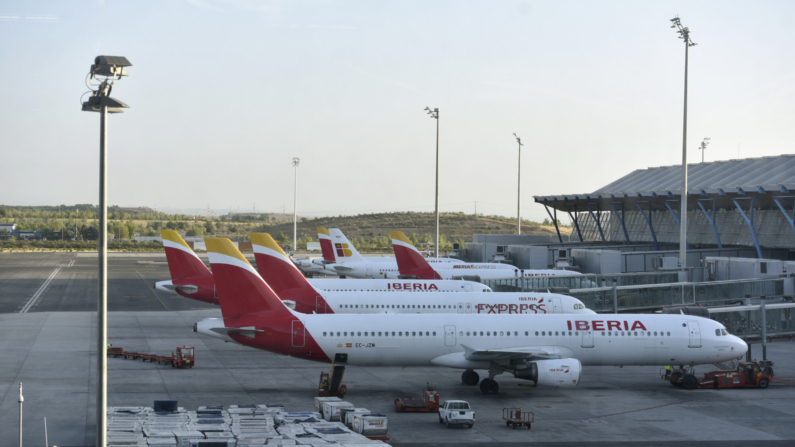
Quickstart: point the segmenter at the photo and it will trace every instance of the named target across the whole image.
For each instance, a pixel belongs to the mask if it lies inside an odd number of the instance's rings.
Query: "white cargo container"
[[[199,431],[180,430],[176,430],[172,432],[176,438],[178,446],[189,447],[192,441],[198,440],[205,439],[205,435]]]
[[[388,424],[387,418],[385,415],[375,414],[355,414],[353,418],[353,427],[354,432],[367,436],[383,436],[387,434]]]
[[[327,421],[340,421],[340,410],[343,408],[352,408],[355,406],[349,402],[340,401],[338,402],[323,402],[323,418]]]
[[[340,421],[344,423],[348,428],[352,428],[353,419],[355,414],[369,414],[372,412],[365,408],[343,408],[340,412]]]
[[[337,397],[318,396],[314,398],[314,403],[315,411],[322,414],[322,404],[325,402],[341,402],[342,400],[341,398]]]

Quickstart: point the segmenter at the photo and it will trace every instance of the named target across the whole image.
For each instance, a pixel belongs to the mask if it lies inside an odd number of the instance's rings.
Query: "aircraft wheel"
[[[698,384],[698,380],[695,375],[689,374],[688,374],[683,377],[682,384],[683,388],[688,389],[694,389]]]
[[[766,389],[767,388],[769,384],[769,380],[766,378],[762,378],[759,383],[759,388],[764,389]]]
[[[462,383],[469,386],[474,386],[478,384],[480,380],[478,374],[473,370],[469,369],[462,372]]]
[[[483,393],[487,395],[494,395],[498,394],[499,386],[497,382],[492,379],[485,378],[480,383],[480,388]]]

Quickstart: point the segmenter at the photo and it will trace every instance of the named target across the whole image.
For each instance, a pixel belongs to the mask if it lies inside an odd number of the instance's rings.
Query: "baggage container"
[[[364,408],[344,408],[340,410],[340,421],[344,423],[347,428],[352,428],[353,420],[355,414],[369,414],[372,412]]]
[[[322,403],[325,402],[342,402],[342,398],[337,397],[316,396],[318,397],[314,397],[314,403],[315,411],[320,413],[321,411],[322,413]]]
[[[353,431],[364,436],[382,436],[387,434],[388,422],[386,415],[372,414],[355,414],[353,422]]]
[[[353,403],[341,401],[339,402],[323,402],[323,418],[327,421],[340,421],[340,410],[343,408],[352,408],[354,407]]]
[[[191,442],[196,440],[205,439],[205,435],[198,431],[180,430],[176,430],[172,432],[176,438],[178,446],[189,447]]]

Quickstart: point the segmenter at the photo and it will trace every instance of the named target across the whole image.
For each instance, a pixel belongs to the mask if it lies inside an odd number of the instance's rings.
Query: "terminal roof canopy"
[[[721,161],[688,165],[688,208],[698,208],[696,199],[714,198],[719,206],[724,208],[733,206],[731,198],[753,197],[759,198],[766,204],[775,206],[772,196],[791,196],[795,195],[795,155],[782,155],[780,156]],[[681,194],[681,165],[637,170],[591,193],[554,195],[550,196],[533,196],[536,202],[564,211],[568,204],[570,212],[572,204],[601,204],[601,209],[610,209],[609,203],[633,202],[644,202],[644,208],[650,206],[654,209],[665,209],[665,201],[678,201]]]

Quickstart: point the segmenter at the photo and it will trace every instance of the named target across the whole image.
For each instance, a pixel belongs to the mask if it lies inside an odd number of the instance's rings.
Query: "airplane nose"
[[[738,337],[735,336],[735,346],[734,350],[736,354],[741,355],[739,356],[745,355],[748,350],[748,346],[747,343]]]

